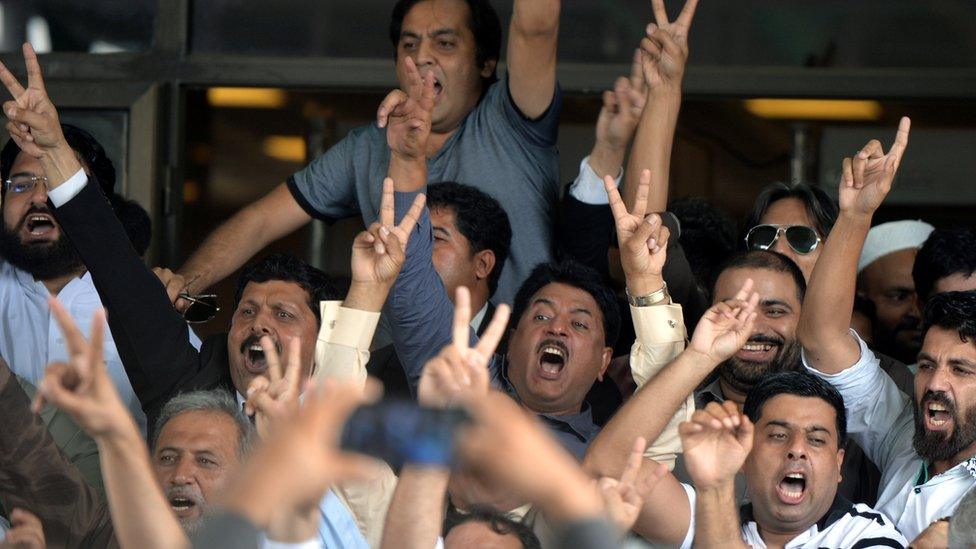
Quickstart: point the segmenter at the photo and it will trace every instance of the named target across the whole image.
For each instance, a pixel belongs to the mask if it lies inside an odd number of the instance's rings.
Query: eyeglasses
[[[191,295],[187,293],[181,293],[178,297],[190,302],[190,304],[183,312],[183,317],[186,322],[191,323],[200,323],[208,321],[214,318],[220,309],[217,303],[217,295],[213,294]]]
[[[767,250],[773,247],[781,235],[785,235],[790,248],[799,254],[808,254],[814,251],[822,240],[813,228],[802,225],[788,225],[784,226],[767,224],[755,226],[749,230],[745,238],[746,243],[749,249],[758,250]]]
[[[17,174],[4,181],[4,190],[17,194],[32,193],[39,181],[46,186],[48,182],[48,178],[30,174]]]

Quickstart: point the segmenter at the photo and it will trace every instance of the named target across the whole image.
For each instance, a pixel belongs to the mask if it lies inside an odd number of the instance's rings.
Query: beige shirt
[[[637,337],[631,349],[630,362],[632,375],[639,389],[684,350],[687,337],[681,306],[677,304],[663,304],[644,307],[630,307],[632,317]],[[678,432],[678,425],[684,421],[689,421],[695,410],[694,398],[690,393],[658,438],[649,444],[645,452],[645,458],[667,464],[669,469],[673,469],[677,456],[681,451],[681,442]]]

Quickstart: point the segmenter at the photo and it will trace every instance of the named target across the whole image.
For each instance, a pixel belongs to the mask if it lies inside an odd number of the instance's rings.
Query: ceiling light
[[[250,108],[279,109],[285,106],[287,98],[284,90],[279,88],[253,88],[231,87],[215,87],[207,90],[208,103],[213,107],[230,108]]]
[[[868,100],[801,99],[783,99],[761,98],[744,100],[744,105],[747,111],[761,118],[780,119],[807,120],[878,120],[882,113],[882,106],[878,101]]]

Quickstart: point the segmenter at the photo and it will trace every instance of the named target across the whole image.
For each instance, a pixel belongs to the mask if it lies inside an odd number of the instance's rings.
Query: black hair
[[[543,263],[536,266],[519,289],[515,297],[511,321],[513,326],[517,326],[533,295],[546,286],[553,283],[561,283],[583,290],[592,296],[602,312],[606,347],[613,347],[619,334],[621,321],[619,305],[615,296],[611,289],[605,285],[599,273],[591,268],[572,260]]]
[[[541,549],[541,544],[538,538],[530,527],[507,514],[487,506],[476,505],[469,508],[466,513],[453,513],[446,522],[444,532],[444,538],[453,528],[469,522],[485,522],[493,532],[500,535],[513,535],[517,537],[524,549]]]
[[[113,192],[116,180],[116,171],[113,163],[107,156],[105,150],[90,133],[74,125],[62,123],[61,128],[68,145],[74,150],[83,164],[99,184],[104,194],[109,197]],[[9,139],[0,152],[0,179],[5,181],[9,178],[11,170],[17,156],[21,151],[13,139]]]
[[[926,303],[923,314],[922,339],[933,326],[944,329],[956,331],[962,341],[976,341],[976,298],[976,291],[966,291],[964,292],[948,292],[934,294]]]
[[[748,250],[739,253],[731,258],[718,272],[715,278],[710,285],[713,295],[718,278],[726,271],[732,269],[746,269],[751,268],[762,269],[789,274],[792,278],[797,288],[798,301],[802,303],[805,296],[806,282],[802,272],[796,264],[788,256],[769,250]]]
[[[759,420],[765,403],[774,397],[785,394],[794,396],[819,398],[832,406],[835,410],[838,447],[843,447],[846,441],[847,433],[847,420],[843,397],[835,387],[826,381],[815,375],[805,371],[790,371],[770,374],[762,378],[759,382],[747,395],[744,405],[743,411],[755,425]]]
[[[139,256],[143,256],[151,243],[152,233],[151,221],[146,210],[133,200],[128,200],[116,193],[112,193],[108,198],[117,217],[121,223],[133,247]]]
[[[976,272],[976,233],[967,229],[944,230],[938,229],[933,231],[917,253],[912,272],[916,293],[924,301],[930,298],[938,281],[954,274],[969,276]]]
[[[497,200],[476,188],[454,182],[441,182],[427,186],[427,204],[429,209],[447,208],[453,211],[458,230],[469,242],[472,255],[483,250],[491,250],[495,257],[495,264],[487,280],[490,294],[494,293],[510,250],[512,231],[508,215]]]
[[[675,199],[668,206],[668,210],[678,218],[681,228],[680,243],[699,285],[707,292],[709,282],[717,276],[718,268],[730,258],[738,248],[736,244],[736,226],[731,216],[705,199],[698,197]]]
[[[335,281],[322,271],[290,254],[280,253],[275,253],[267,256],[260,261],[245,268],[238,280],[234,301],[235,311],[239,304],[245,288],[249,282],[260,283],[271,281],[279,281],[294,282],[309,294],[308,306],[315,315],[317,320],[321,322],[319,306],[320,301],[343,299]]]
[[[474,36],[476,51],[476,63],[480,70],[490,61],[499,61],[501,52],[502,32],[501,22],[497,12],[488,0],[465,0],[469,8],[470,13],[469,26]],[[403,23],[405,17],[411,8],[423,0],[398,0],[393,9],[389,30],[389,36],[394,48],[395,56],[400,40]],[[493,83],[498,80],[497,67],[492,72],[490,76],[482,78],[482,93]]]
[[[747,218],[744,228],[746,231],[759,224],[762,217],[773,203],[786,198],[794,198],[799,200],[803,203],[808,214],[812,220],[819,235],[822,239],[826,239],[835,222],[838,215],[838,208],[835,202],[822,188],[804,183],[798,183],[790,185],[782,182],[774,182],[767,185],[762,189],[756,199],[752,210]]]

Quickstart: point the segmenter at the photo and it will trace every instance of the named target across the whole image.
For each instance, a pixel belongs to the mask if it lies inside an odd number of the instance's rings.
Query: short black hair
[[[444,538],[453,528],[469,522],[485,522],[493,532],[500,535],[513,535],[517,537],[524,549],[541,549],[541,543],[532,528],[509,515],[493,508],[481,505],[474,505],[469,508],[466,513],[455,513],[449,516],[444,529]]]
[[[797,297],[801,304],[805,296],[806,282],[802,272],[796,264],[787,256],[771,250],[748,250],[739,253],[731,258],[718,272],[715,278],[710,285],[714,297],[715,286],[721,274],[728,270],[751,268],[762,269],[789,274],[793,279],[797,289]]]
[[[113,163],[107,156],[105,150],[93,136],[82,128],[62,122],[61,128],[68,145],[77,153],[85,167],[92,175],[99,185],[106,196],[112,196],[116,180],[116,171]],[[13,139],[9,139],[0,152],[0,179],[5,181],[9,178],[11,170],[17,156],[21,151]]]
[[[495,265],[488,278],[489,293],[494,293],[510,250],[512,231],[508,215],[497,200],[474,187],[453,182],[441,182],[427,186],[427,204],[429,209],[447,208],[453,211],[459,232],[469,241],[472,255],[485,249],[493,251],[496,260]]]
[[[246,286],[251,282],[260,283],[271,281],[279,281],[294,282],[309,294],[308,306],[315,315],[317,320],[321,323],[319,301],[335,300],[342,299],[338,284],[324,272],[290,254],[280,253],[274,253],[267,256],[260,261],[245,268],[238,280],[234,301],[234,308],[237,309]]]
[[[736,239],[737,231],[736,224],[728,213],[714,205],[706,199],[699,197],[689,197],[674,200],[669,203],[668,210],[678,218],[681,228],[680,243],[699,285],[707,292],[709,282],[715,278],[718,270],[737,250]]]
[[[464,0],[469,7],[470,15],[469,26],[474,36],[476,51],[476,63],[479,68],[484,68],[489,61],[499,61],[501,52],[502,26],[497,12],[488,0]],[[400,40],[404,18],[412,7],[424,0],[398,0],[393,9],[389,30],[389,36],[394,48],[395,56]],[[482,93],[493,83],[498,80],[497,65],[489,77],[482,78]]]
[[[546,286],[552,283],[561,283],[583,290],[593,297],[602,312],[606,347],[613,347],[619,334],[621,321],[619,304],[612,290],[604,284],[599,273],[591,268],[572,260],[543,263],[536,266],[519,289],[515,297],[511,321],[513,326],[517,326],[533,295]]]
[[[786,198],[794,198],[799,200],[803,203],[808,214],[815,224],[815,228],[822,239],[826,239],[838,216],[838,208],[835,202],[822,188],[804,183],[798,183],[790,185],[782,182],[774,182],[765,186],[760,192],[756,199],[752,210],[747,218],[744,228],[746,232],[760,223],[761,218],[773,203]]]
[[[976,337],[976,291],[967,291],[963,292],[952,292],[938,293],[932,296],[926,303],[923,314],[922,338],[924,338],[928,331],[933,326],[949,330],[955,330],[962,341],[974,342]]]
[[[794,396],[819,398],[832,406],[835,410],[838,441],[838,448],[843,447],[846,442],[847,434],[847,418],[842,395],[834,386],[814,374],[804,371],[790,371],[774,373],[764,376],[754,388],[749,391],[745,401],[743,411],[755,425],[759,420],[765,403],[774,397],[785,394]]]
[[[934,230],[918,251],[914,264],[912,274],[917,295],[924,301],[930,298],[938,281],[953,274],[961,274],[968,277],[976,272],[976,233],[967,229]]]

